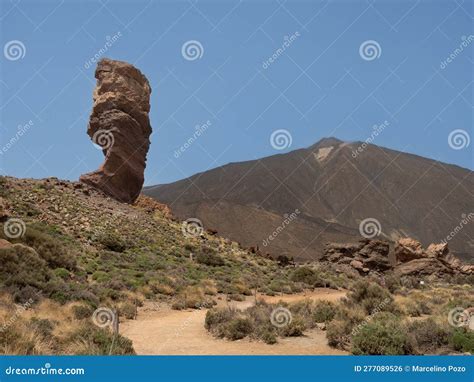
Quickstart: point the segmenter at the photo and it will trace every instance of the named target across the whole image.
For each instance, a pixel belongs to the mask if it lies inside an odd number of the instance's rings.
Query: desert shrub
[[[75,305],[71,308],[73,314],[75,318],[79,320],[88,319],[92,317],[94,310],[93,306],[87,305],[82,304],[80,305]]]
[[[300,282],[304,283],[308,285],[313,285],[316,281],[317,277],[316,272],[312,269],[308,267],[299,267],[294,270],[290,276],[290,279],[295,282]]]
[[[172,304],[172,308],[178,310],[188,308],[198,309],[199,308],[209,308],[215,305],[215,301],[210,298],[206,296],[202,288],[195,286],[189,286],[182,290],[176,298],[175,302]]]
[[[472,354],[474,353],[474,331],[464,328],[456,328],[453,332],[451,336],[450,341],[454,350],[464,352],[468,352]]]
[[[388,289],[390,293],[394,293],[400,289],[401,287],[400,277],[393,275],[389,275],[385,277],[385,285],[387,289]]]
[[[411,354],[411,349],[410,342],[405,328],[397,317],[390,313],[385,312],[377,314],[373,320],[362,326],[352,338],[352,353],[356,355],[396,355]]]
[[[376,312],[397,312],[397,308],[391,295],[388,291],[377,284],[368,282],[362,280],[357,282],[353,286],[353,291],[348,296],[349,303],[362,306],[367,314],[372,314]]]
[[[65,280],[69,278],[69,271],[67,269],[63,268],[56,268],[54,271],[54,273],[56,276]]]
[[[319,301],[315,303],[313,313],[313,318],[315,322],[319,323],[328,322],[334,319],[337,309],[335,304],[329,301],[322,300],[324,301]]]
[[[135,319],[137,314],[137,309],[136,305],[132,303],[127,301],[127,302],[122,303],[119,307],[118,311],[120,316],[122,316],[128,319]]]
[[[368,316],[361,307],[355,306],[349,308],[345,306],[338,306],[334,319],[327,324],[327,336],[329,345],[341,349],[347,349],[350,344],[352,335],[366,322]]]
[[[74,270],[76,267],[76,260],[77,254],[69,249],[57,238],[42,232],[32,227],[28,227],[23,238],[20,240],[36,250],[40,257],[46,261],[51,268],[64,268],[70,270]]]
[[[273,330],[267,327],[262,327],[264,328],[260,328],[256,334],[257,338],[259,338],[267,344],[273,344],[277,343],[277,338]]]
[[[148,284],[152,292],[156,294],[173,295],[175,294],[175,291],[173,287],[167,284],[162,283],[157,281],[150,281]]]
[[[121,236],[117,233],[109,230],[105,232],[100,233],[96,238],[97,242],[102,245],[106,249],[115,252],[121,253],[132,246],[132,245],[125,237]]]
[[[240,294],[228,294],[227,297],[228,300],[231,301],[244,301],[246,297]]]
[[[223,266],[225,263],[223,259],[218,254],[214,253],[198,253],[196,257],[196,260],[198,263],[210,266]]]
[[[424,300],[418,299],[416,300],[410,300],[405,303],[404,308],[406,314],[411,317],[419,317],[424,314],[429,314],[431,313],[431,309],[427,302]]]
[[[281,328],[280,327],[278,331],[282,336],[287,337],[293,337],[302,336],[304,332],[307,328],[304,319],[301,317],[294,317],[289,323]]]
[[[84,321],[83,325],[73,332],[67,340],[69,342],[81,344],[81,346],[73,345],[76,350],[74,352],[78,355],[106,355],[110,354],[115,355],[131,355],[135,354],[132,344],[132,341],[118,334],[114,340],[114,334],[107,329],[98,328],[91,323]]]
[[[327,336],[329,346],[335,347],[343,350],[347,348],[347,347],[350,342],[350,337],[352,329],[353,328],[349,321],[344,320],[340,319],[336,319],[327,324],[326,338]]]
[[[253,331],[252,322],[247,318],[242,318],[238,317],[233,319],[229,322],[225,324],[224,337],[232,340],[236,340],[241,339],[249,335]]]
[[[217,326],[221,324],[229,321],[235,315],[235,311],[230,309],[214,308],[207,311],[205,319],[205,328],[208,330],[213,331]]]
[[[43,289],[47,281],[53,276],[49,269],[45,260],[38,256],[37,252],[23,245],[16,245],[12,247],[0,249],[0,262],[2,265],[0,268],[0,282],[7,286],[12,286],[16,290],[21,289],[27,286],[33,288],[37,291]]]
[[[413,347],[416,353],[421,354],[433,354],[442,346],[448,345],[449,339],[449,334],[447,329],[437,324],[432,318],[427,318],[429,319],[413,321],[407,325],[407,332],[412,340]]]
[[[55,324],[53,321],[46,319],[42,319],[34,317],[30,319],[29,326],[44,338],[48,338],[51,337],[55,326]]]

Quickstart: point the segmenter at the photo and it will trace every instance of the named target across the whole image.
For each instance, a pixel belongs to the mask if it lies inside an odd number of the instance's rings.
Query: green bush
[[[319,301],[315,303],[313,314],[313,318],[315,322],[320,323],[324,323],[333,320],[336,314],[337,309],[335,304],[329,301],[322,300],[324,301]]]
[[[449,339],[449,334],[447,329],[440,326],[431,318],[430,319],[413,321],[407,325],[407,331],[413,342],[413,347],[418,354],[434,354],[442,346],[448,345]]]
[[[57,238],[40,231],[32,227],[28,227],[23,238],[18,240],[35,249],[41,258],[45,260],[51,268],[64,268],[70,270],[74,270],[76,267],[76,261],[77,253],[70,250]]]
[[[309,285],[313,286],[317,279],[317,275],[315,271],[308,267],[306,267],[302,266],[304,267],[299,267],[294,270],[290,277],[291,280],[295,282],[302,282],[308,285]]]
[[[474,331],[464,328],[456,328],[453,332],[450,341],[452,345],[454,350],[464,352],[468,352],[474,355]]]
[[[383,288],[377,284],[362,280],[355,283],[353,287],[353,291],[348,295],[348,300],[355,305],[362,306],[368,315],[379,312],[390,312],[394,313],[398,311],[392,296],[387,289]]]
[[[336,319],[327,324],[326,338],[327,336],[329,346],[344,350],[346,349],[350,342],[351,336],[350,338],[353,327],[349,321],[341,319]]]
[[[76,305],[72,307],[72,312],[75,318],[79,320],[88,319],[92,317],[94,310],[93,306],[87,305]]]
[[[210,266],[221,266],[225,264],[224,260],[217,254],[213,253],[198,253],[196,259],[198,263]]]
[[[86,350],[80,350],[75,354],[80,355],[90,354],[91,355],[108,355],[109,353],[113,355],[134,355],[135,353],[132,345],[132,341],[118,334],[114,339],[114,334],[107,329],[99,328],[92,324],[85,321],[83,325],[70,336],[69,341],[77,341],[83,344],[87,344]]]
[[[390,313],[379,313],[373,320],[362,326],[352,338],[352,353],[356,355],[396,355],[411,354],[411,348],[409,338],[404,327],[396,316]]]
[[[103,232],[97,236],[96,240],[106,249],[115,252],[121,253],[132,246],[125,238],[116,233],[112,231],[106,231],[108,232]]]
[[[252,323],[249,318],[235,318],[226,324],[225,327],[224,337],[225,337],[231,340],[236,340],[241,339],[251,334],[253,330]]]

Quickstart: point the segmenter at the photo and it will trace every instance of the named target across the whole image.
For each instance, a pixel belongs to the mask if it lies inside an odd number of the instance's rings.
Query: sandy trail
[[[277,344],[271,345],[246,339],[235,341],[229,341],[215,338],[208,333],[204,327],[204,322],[207,310],[188,310],[180,311],[172,310],[167,306],[153,307],[148,303],[139,312],[137,320],[129,320],[121,323],[121,333],[133,341],[133,345],[137,354],[159,355],[241,355],[264,354],[270,355],[285,354],[347,354],[344,352],[328,347],[325,332],[318,329],[308,330],[303,337],[279,338]],[[326,289],[318,289],[304,294],[276,296],[257,296],[268,302],[275,303],[281,300],[288,302],[295,302],[307,298],[314,300],[326,300],[335,301],[345,296],[345,292]],[[249,297],[245,301],[228,303],[232,306],[241,309],[252,306],[255,298]]]

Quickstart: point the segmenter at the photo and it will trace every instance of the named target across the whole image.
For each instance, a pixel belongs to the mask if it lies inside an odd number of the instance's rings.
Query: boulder
[[[443,258],[447,256],[449,252],[448,245],[447,243],[443,243],[435,244],[434,243],[429,245],[425,252],[428,257]]]
[[[0,249],[9,248],[13,246],[13,244],[8,241],[4,239],[0,239]]]
[[[125,62],[107,59],[103,59],[98,62],[95,74],[97,83],[93,96],[94,104],[87,132],[95,145],[102,149],[105,160],[98,170],[81,176],[80,181],[98,189],[117,200],[128,203],[133,203],[138,197],[143,186],[147,152],[150,144],[149,137],[152,131],[149,119],[151,89],[148,81],[144,75],[132,65]]]
[[[453,269],[437,259],[432,257],[427,257],[423,258],[416,259],[397,265],[394,271],[401,276],[407,276],[405,275],[416,276],[424,275],[429,276],[436,276],[441,277],[447,275],[451,275],[455,273]]]
[[[421,243],[413,239],[409,238],[400,238],[396,244],[394,250],[395,256],[397,263],[402,263],[421,258],[425,257]]]

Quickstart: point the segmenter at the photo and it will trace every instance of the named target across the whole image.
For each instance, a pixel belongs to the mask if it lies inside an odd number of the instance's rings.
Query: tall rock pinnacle
[[[151,89],[148,81],[144,75],[132,65],[125,62],[107,59],[103,59],[98,62],[95,74],[97,83],[93,96],[94,104],[87,132],[93,142],[104,152],[105,160],[98,170],[81,176],[80,181],[101,190],[112,197],[122,202],[131,203],[137,199],[143,185],[146,157],[150,143],[149,137],[152,131],[149,119]]]

